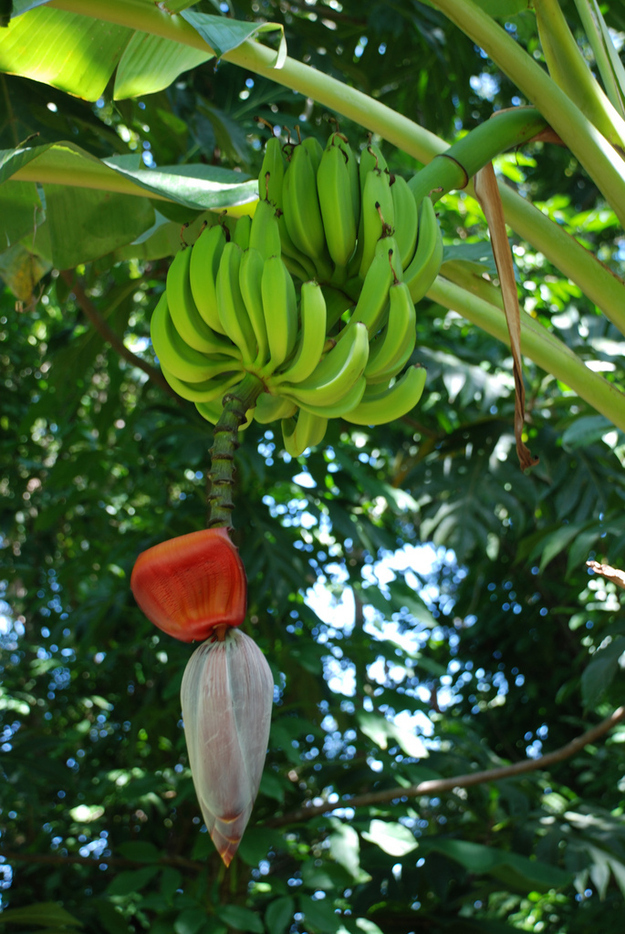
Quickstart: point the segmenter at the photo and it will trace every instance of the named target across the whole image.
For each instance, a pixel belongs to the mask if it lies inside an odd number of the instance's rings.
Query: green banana
[[[296,419],[291,417],[282,419],[281,425],[285,449],[292,457],[299,457],[306,449],[314,447],[322,441],[326,432],[328,419],[300,409]]]
[[[264,261],[261,282],[262,302],[269,349],[271,372],[281,365],[293,351],[296,343],[298,325],[296,292],[292,278],[281,258],[277,256],[273,256]]]
[[[280,227],[274,204],[267,200],[260,200],[256,208],[251,225],[249,240],[249,247],[256,249],[265,260],[273,255],[282,255],[280,232]]]
[[[439,272],[443,256],[443,247],[442,236],[432,201],[429,196],[425,196],[419,209],[418,237],[416,250],[413,259],[404,272],[403,278],[409,288],[413,301],[416,305],[425,295],[431,286]]]
[[[224,248],[218,272],[216,287],[219,313],[222,326],[225,332],[239,349],[245,366],[252,365],[257,355],[258,349],[255,335],[242,294],[240,284],[240,270],[243,253],[237,244],[229,241]]]
[[[353,408],[343,414],[344,420],[357,425],[381,425],[403,417],[417,405],[421,398],[425,386],[427,374],[425,368],[418,366],[411,366],[391,387],[378,385],[367,386],[360,402]]]
[[[300,409],[321,417],[328,418],[342,417],[346,411],[350,411],[358,405],[362,398],[367,385],[365,377],[361,375],[353,384],[351,388],[343,397],[336,401],[323,405],[316,405],[314,401],[304,402],[299,403]]]
[[[216,332],[204,321],[195,304],[190,284],[189,272],[192,253],[192,249],[188,248],[178,252],[169,267],[166,284],[167,300],[170,314],[176,329],[185,342],[194,349],[207,354],[234,352],[231,343],[221,334]]]
[[[414,255],[417,241],[418,227],[418,212],[415,200],[406,180],[398,175],[391,178],[391,192],[394,209],[394,236],[398,246],[402,269],[406,268]]]
[[[296,383],[303,381],[312,374],[321,358],[326,339],[326,301],[321,287],[315,281],[309,281],[302,284],[300,302],[301,328],[295,355],[282,371],[273,378],[272,382],[275,386],[281,381]]]
[[[150,329],[152,344],[159,363],[176,377],[185,381],[198,383],[214,377],[226,369],[232,369],[238,365],[232,356],[215,355],[211,356],[206,355],[189,346],[180,336],[175,328],[168,307],[166,290],[161,296],[152,315]]]
[[[345,338],[337,343],[323,358],[317,365],[309,377],[297,383],[284,382],[280,384],[280,392],[289,398],[293,398],[298,404],[311,410],[310,405],[319,408],[338,403],[349,393],[355,382],[359,380],[363,373],[368,359],[369,348],[368,331],[362,323],[356,323]]]
[[[254,364],[261,367],[268,363],[270,358],[270,351],[263,305],[262,288],[262,279],[265,261],[260,252],[252,246],[242,254],[239,272],[239,283],[243,299],[256,340],[257,352]]]
[[[364,373],[367,383],[388,382],[391,377],[396,375],[403,368],[413,352],[416,340],[416,313],[408,287],[405,282],[396,281],[389,288],[389,311],[386,326],[371,343],[368,361]]]
[[[326,281],[332,276],[332,265],[326,246],[325,233],[317,191],[316,180],[316,169],[308,148],[302,144],[295,146],[284,179],[282,190],[284,219],[287,234],[297,251],[312,260],[320,279]],[[290,252],[283,243],[285,253]],[[298,262],[306,268],[296,255]]]
[[[218,398],[222,398],[226,391],[237,383],[241,382],[244,374],[240,367],[237,371],[233,371],[232,359],[228,370],[201,382],[192,383],[180,379],[170,372],[161,363],[161,369],[168,383],[177,394],[188,401],[197,402],[210,402]]]
[[[204,230],[194,244],[192,249],[189,270],[189,278],[192,295],[199,312],[206,323],[216,332],[223,333],[223,329],[219,318],[216,294],[216,278],[222,253],[228,237],[222,224],[217,224]]]
[[[316,176],[318,170],[323,152],[323,147],[316,137],[306,137],[300,144],[307,150]]]
[[[374,256],[363,281],[362,288],[350,320],[361,321],[367,326],[369,337],[373,338],[384,322],[387,314],[389,299],[389,290],[396,277],[394,261],[398,251],[394,238],[386,237],[378,242]]]
[[[346,267],[356,247],[358,221],[354,209],[352,193],[352,185],[346,152],[333,142],[338,134],[333,134],[322,155],[317,173],[317,189],[328,251],[333,262],[340,267]]]
[[[196,402],[195,406],[200,415],[214,425],[217,423],[223,411],[223,404],[222,399],[218,398],[210,402]],[[249,409],[246,414],[246,421],[240,426],[239,430],[244,430],[250,425],[253,418],[254,409]]]
[[[285,162],[280,141],[274,135],[266,144],[264,157],[259,176],[259,199],[268,200],[277,208],[281,207],[282,199],[282,188],[285,170]]]
[[[394,208],[389,174],[378,169],[374,169],[366,175],[361,204],[361,212],[359,238],[362,242],[362,250],[358,272],[363,281],[375,254],[376,245],[379,239],[392,232],[394,224]]]
[[[252,224],[252,218],[248,215],[243,215],[237,219],[234,228],[234,232],[232,238],[233,242],[237,243],[244,251],[248,248],[250,240],[250,232]]]
[[[279,395],[272,395],[268,393],[263,393],[258,397],[254,413],[254,419],[260,424],[267,424],[279,419],[291,417],[297,410],[297,405],[293,402]]]

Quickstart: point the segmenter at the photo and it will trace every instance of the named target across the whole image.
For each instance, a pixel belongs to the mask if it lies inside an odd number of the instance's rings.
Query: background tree
[[[622,236],[617,188],[612,201],[573,151],[536,141],[495,160],[500,176],[568,234],[575,270],[562,270],[549,249],[510,226],[523,309],[578,356],[584,376],[571,384],[525,357],[527,442],[541,463],[523,475],[513,447],[514,385],[508,347],[434,296],[419,305],[417,360],[428,368],[427,399],[402,421],[372,430],[332,422],[323,446],[295,460],[286,455],[273,426],[250,425],[238,455],[234,527],[249,581],[248,631],[263,650],[275,675],[276,699],[266,768],[252,820],[230,871],[224,870],[200,821],[180,721],[179,687],[190,648],[154,630],[135,606],[127,584],[137,554],[152,544],[204,526],[210,428],[192,406],[168,392],[149,346],[149,320],[185,222],[197,231],[207,212],[252,196],[268,130],[254,118],[325,140],[333,117],[357,146],[371,128],[326,105],[230,60],[181,44],[170,57],[140,34],[129,54],[127,26],[98,20],[118,5],[93,2],[88,17],[59,0],[19,15],[0,37],[2,99],[0,186],[3,231],[2,276],[2,550],[6,572],[2,660],[2,930],[117,932],[421,932],[621,930],[625,882],[621,660],[625,647],[617,584],[588,573],[587,559],[619,561],[625,536],[622,413]],[[347,3],[198,5],[194,12],[223,15],[221,38],[235,21],[282,26],[290,58],[371,96],[371,121],[378,101],[450,142],[500,109],[535,100],[439,11],[448,3]],[[482,215],[471,195],[460,191],[439,202],[449,278],[484,288],[495,274]],[[534,12],[514,2],[499,5],[507,35],[547,70]],[[609,90],[586,14],[597,6],[561,4],[587,60]],[[425,160],[386,136],[380,142],[393,170],[410,177]],[[624,11],[615,1],[602,7],[617,48],[625,31]],[[471,785],[474,773],[518,763],[524,771]],[[60,39],[79,35],[86,58],[60,55]],[[606,265],[587,277],[575,240]],[[613,410],[592,407],[595,389],[613,393]],[[278,31],[260,33],[265,48],[279,49]],[[132,7],[139,17],[154,7],[138,0]],[[76,186],[89,170],[97,187]],[[536,758],[562,748],[555,761]]]

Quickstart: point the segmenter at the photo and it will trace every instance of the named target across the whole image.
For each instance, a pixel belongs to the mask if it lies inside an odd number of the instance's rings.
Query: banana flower
[[[272,674],[264,656],[253,640],[241,631],[232,628],[219,632],[222,642],[214,636],[196,649],[186,666],[181,689],[181,700],[187,748],[195,789],[206,826],[225,865],[229,866],[245,831],[259,787],[267,749],[274,687]]]
[[[247,581],[243,564],[226,528],[218,527],[190,533],[161,543],[141,553],[137,559],[131,577],[131,588],[138,604],[150,621],[170,635],[184,642],[206,639],[216,627],[231,627],[240,625],[245,616],[247,599]]]

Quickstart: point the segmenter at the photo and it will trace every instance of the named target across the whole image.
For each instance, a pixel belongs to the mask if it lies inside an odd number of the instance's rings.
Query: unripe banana
[[[416,202],[407,182],[402,176],[396,175],[391,178],[391,192],[394,209],[394,236],[398,246],[402,269],[406,268],[414,256],[417,241],[418,227],[418,214]]]
[[[313,406],[317,409],[339,403],[348,394],[355,384],[362,376],[367,362],[369,350],[368,332],[364,325],[358,323],[350,328],[350,333],[327,353],[308,378],[297,383],[281,382],[280,387],[281,394],[293,399],[300,405],[314,412]]]
[[[175,376],[189,382],[201,382],[214,377],[223,371],[222,366],[233,368],[238,365],[233,356],[225,356],[226,364],[224,360],[224,355],[208,356],[192,348],[184,342],[174,327],[168,308],[166,292],[163,292],[152,315],[150,329],[152,344],[159,363]]]
[[[361,375],[353,384],[350,390],[337,401],[332,402],[322,405],[316,405],[314,400],[305,402],[299,402],[300,409],[307,411],[312,414],[327,418],[333,418],[342,417],[344,413],[353,409],[357,406],[363,397],[367,385],[365,377]]]
[[[291,383],[298,383],[304,380],[312,374],[321,358],[326,339],[326,301],[321,287],[315,281],[309,281],[302,284],[300,306],[301,328],[295,355],[282,371],[274,376],[272,383],[277,386],[281,381],[287,381]]]
[[[296,292],[292,278],[281,258],[276,255],[265,260],[262,273],[261,288],[266,331],[268,339],[271,372],[281,365],[293,351],[296,342],[298,325]]]
[[[375,383],[384,382],[388,384],[389,379],[401,371],[412,354],[416,340],[416,318],[415,307],[410,296],[409,289],[405,282],[395,281],[389,289],[389,314],[385,327],[370,345],[369,357],[364,373],[367,383]]]
[[[362,242],[362,251],[358,273],[363,280],[375,254],[376,244],[380,238],[392,233],[394,222],[394,211],[393,200],[390,188],[390,179],[388,173],[375,169],[366,175],[361,205],[361,222],[359,232],[359,238]]]
[[[237,243],[244,252],[249,247],[250,239],[250,232],[252,224],[252,218],[248,215],[243,215],[236,221],[232,238],[233,242]]]
[[[334,134],[322,155],[317,175],[317,189],[329,255],[337,267],[346,267],[355,249],[357,236],[357,224],[352,197],[352,187],[346,152],[333,142],[338,134]]]
[[[320,278],[325,282],[332,276],[332,267],[325,240],[325,234],[316,185],[316,170],[308,148],[301,144],[295,146],[285,175],[282,189],[284,218],[287,233],[296,250],[313,261]],[[288,252],[287,247],[283,244],[284,252]]]
[[[316,137],[306,137],[300,144],[307,150],[316,176],[318,170],[323,152],[323,147]]]
[[[328,419],[300,409],[296,419],[291,417],[283,419],[281,423],[285,450],[293,457],[299,457],[306,449],[314,447],[322,441],[326,432]]]
[[[292,401],[278,395],[272,395],[268,393],[262,393],[258,398],[254,412],[254,420],[261,424],[267,424],[279,419],[288,418],[294,415],[297,410],[297,405]]]
[[[210,402],[216,399],[221,399],[228,389],[241,381],[244,374],[241,368],[234,372],[231,359],[229,371],[218,373],[213,377],[200,382],[193,383],[179,379],[161,365],[162,372],[172,389],[181,397],[191,402]]]
[[[251,225],[249,240],[249,247],[257,250],[265,260],[274,255],[282,255],[279,220],[273,203],[267,200],[261,200],[258,204]]]
[[[169,311],[176,330],[189,346],[203,353],[209,354],[234,352],[231,343],[221,334],[216,332],[204,321],[195,304],[191,288],[189,274],[192,249],[186,248],[177,253],[168,269],[166,288]]]
[[[263,302],[262,289],[262,279],[265,262],[260,252],[251,247],[242,254],[239,275],[239,282],[243,299],[256,340],[257,354],[255,361],[255,366],[264,366],[270,360],[270,353]]]
[[[196,402],[195,406],[199,414],[208,421],[214,425],[217,423],[223,411],[223,404],[222,399],[216,399],[210,402]],[[240,425],[239,430],[245,430],[251,423],[253,419],[254,409],[249,409],[246,414],[246,421]]]
[[[223,333],[223,329],[219,318],[216,293],[216,278],[222,253],[227,240],[226,232],[221,224],[217,224],[204,230],[196,241],[192,248],[189,271],[190,286],[195,303],[204,321],[216,332]]]
[[[365,276],[359,298],[351,316],[351,320],[362,321],[366,326],[371,339],[385,322],[388,309],[389,299],[389,290],[396,277],[395,270],[399,265],[396,242],[393,237],[386,237],[378,242],[374,256]]]
[[[266,144],[265,153],[259,176],[259,199],[271,201],[275,208],[281,208],[282,202],[282,186],[286,165],[280,141],[274,136]]]
[[[344,420],[357,425],[378,425],[385,424],[405,416],[417,405],[421,398],[425,386],[427,374],[425,368],[418,366],[411,366],[392,386],[378,385],[367,386],[360,402],[352,409],[343,414]]]
[[[424,197],[419,210],[419,228],[416,252],[413,259],[404,272],[404,280],[408,286],[414,303],[417,304],[425,295],[431,286],[439,272],[443,256],[443,244],[440,228],[430,196]]]
[[[217,277],[217,295],[220,320],[225,332],[240,350],[244,366],[251,366],[256,358],[258,350],[254,331],[242,296],[240,284],[240,269],[243,253],[237,244],[230,242],[224,248]]]

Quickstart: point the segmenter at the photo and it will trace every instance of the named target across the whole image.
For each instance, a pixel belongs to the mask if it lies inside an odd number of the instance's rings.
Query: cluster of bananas
[[[418,206],[405,179],[391,175],[379,149],[370,144],[357,159],[344,135],[334,132],[324,150],[314,137],[283,147],[277,138],[269,140],[259,178],[259,201],[253,217],[239,218],[231,235],[221,223],[205,229],[192,247],[179,251],[170,267],[164,292],[151,318],[152,345],[168,382],[179,395],[195,403],[199,412],[214,425],[221,415],[223,396],[249,372],[260,378],[265,389],[247,418],[265,424],[280,420],[286,450],[295,457],[323,440],[329,418],[340,417],[356,425],[382,424],[403,416],[417,404],[425,386],[425,370],[419,366],[406,367],[416,345],[416,303],[425,295],[437,274],[442,260],[442,240],[432,201],[427,195]]]

